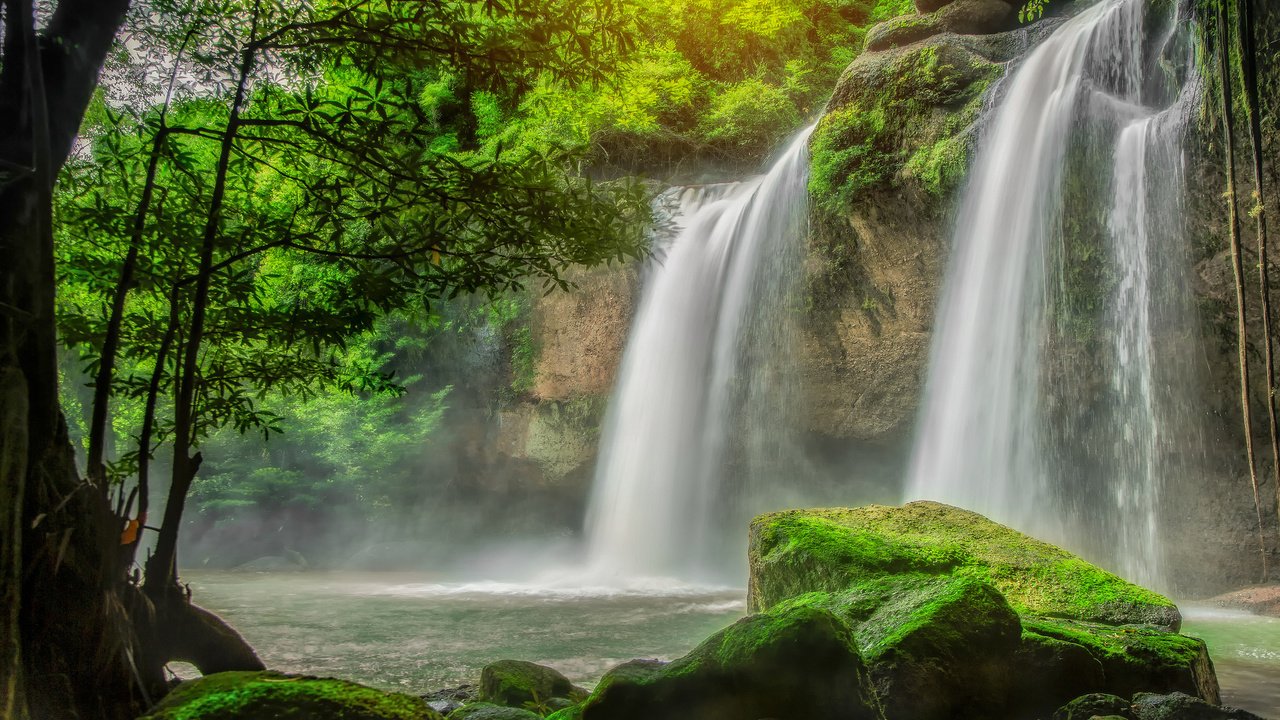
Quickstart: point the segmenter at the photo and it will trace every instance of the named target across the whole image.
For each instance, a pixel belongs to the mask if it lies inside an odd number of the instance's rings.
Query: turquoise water
[[[186,571],[183,578],[192,586],[194,601],[227,619],[258,651],[268,667],[284,671],[341,677],[387,689],[418,693],[477,680],[482,666],[503,657],[528,660],[555,667],[579,684],[592,684],[611,666],[633,658],[673,659],[690,651],[700,640],[742,616],[745,606],[743,589],[659,582],[619,587],[484,582],[446,583],[422,575],[387,573],[225,573]]]
[[[259,652],[268,666],[278,670],[348,678],[377,687],[419,693],[476,680],[483,665],[501,658],[524,659],[556,667],[577,683],[590,685],[615,664],[634,658],[672,659],[689,651],[702,639],[744,614],[744,593],[741,588],[697,586],[664,581],[613,588],[544,578],[538,583],[448,582],[419,574],[375,573],[223,573],[186,571],[196,601],[230,621]],[[1184,632],[1206,639],[1215,663],[1226,703],[1280,720],[1280,620],[1238,612],[1192,606],[1185,608]]]
[[[1239,611],[1184,605],[1184,633],[1203,638],[1208,645],[1221,685],[1224,704],[1233,705],[1270,718],[1280,718],[1280,619],[1259,616]]]

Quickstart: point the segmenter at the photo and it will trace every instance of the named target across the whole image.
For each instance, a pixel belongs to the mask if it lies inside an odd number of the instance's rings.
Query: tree
[[[5,510],[5,550],[6,603],[5,707],[20,717],[24,703],[41,717],[133,715],[162,689],[161,667],[169,658],[191,659],[205,671],[261,665],[231,630],[191,603],[176,581],[176,535],[203,436],[223,425],[271,430],[272,419],[257,403],[265,391],[304,392],[319,384],[390,388],[389,377],[351,371],[332,351],[383,312],[459,293],[519,288],[530,274],[557,288],[565,267],[638,253],[645,202],[637,186],[599,186],[564,172],[566,157],[553,149],[511,148],[481,138],[474,109],[493,99],[513,104],[532,82],[594,82],[605,78],[614,54],[630,45],[628,8],[611,0],[439,3],[415,0],[355,0],[306,4],[261,1],[157,2],[139,11],[137,27],[172,29],[168,56],[175,65],[187,58],[208,72],[194,84],[205,89],[113,129],[133,131],[133,144],[108,132],[66,190],[87,203],[61,202],[63,282],[75,290],[63,308],[63,330],[96,364],[88,479],[79,481],[57,407],[53,317],[54,229],[50,220],[52,178],[65,160],[125,5],[62,1],[47,32],[87,19],[93,32],[54,45],[84,67],[48,92],[48,118],[35,65],[31,3],[7,0],[3,90],[26,110],[5,117],[6,167],[21,170],[3,186],[7,223],[1,236],[23,262],[5,270],[6,351],[0,360]],[[149,493],[146,469],[158,439],[174,448],[172,488],[145,586],[128,573],[140,531]],[[129,458],[109,472],[106,446],[107,402],[130,396],[143,404],[133,489],[125,491]],[[287,292],[269,273],[282,263],[314,268],[328,298]],[[447,78],[461,103],[432,113],[421,90]],[[72,611],[57,606],[68,596],[85,599]],[[196,19],[183,27],[158,22],[165,18]]]

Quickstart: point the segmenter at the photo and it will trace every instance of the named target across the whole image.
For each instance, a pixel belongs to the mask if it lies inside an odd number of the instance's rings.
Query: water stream
[[[778,357],[787,322],[776,317],[786,312],[791,283],[798,271],[807,220],[808,138],[812,128],[802,131],[767,174],[740,183],[676,189],[678,234],[651,267],[624,355],[602,435],[599,459],[586,522],[590,565],[603,573],[622,576],[714,576],[722,528],[738,508],[750,478],[736,477],[736,488],[727,484],[730,438],[748,448],[764,446],[786,426],[784,417],[765,422],[767,395],[787,394],[760,357]]]
[[[1103,0],[1062,23],[1008,78],[987,121],[958,214],[948,270],[938,310],[928,378],[906,490],[907,499],[934,499],[962,506],[1076,550],[1140,583],[1163,585],[1159,527],[1161,485],[1169,449],[1189,432],[1178,389],[1188,386],[1177,364],[1163,362],[1183,324],[1190,292],[1183,276],[1180,212],[1182,121],[1196,90],[1179,64],[1186,54],[1175,18],[1159,18],[1142,0]]]

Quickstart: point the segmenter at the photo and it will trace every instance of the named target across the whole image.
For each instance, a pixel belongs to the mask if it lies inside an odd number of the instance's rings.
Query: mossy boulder
[[[1217,703],[1218,685],[1203,641],[1176,633],[1182,619],[1175,605],[1163,596],[1128,582],[1065,551],[964,510],[932,502],[918,502],[899,507],[876,506],[776,512],[755,518],[750,531],[748,608],[757,611],[820,606],[849,622],[890,720],[1045,715],[1074,697],[1095,691],[1127,696],[1139,691],[1185,692]]]
[[[878,720],[882,715],[850,626],[830,611],[814,605],[799,605],[750,616],[713,635],[687,655],[672,662],[638,661],[623,664],[606,674],[584,705],[553,716],[565,720],[755,720],[760,717],[781,720]]]
[[[453,711],[447,716],[446,720],[538,720],[542,717],[531,710],[485,702],[475,702],[463,706]]]
[[[782,602],[776,609],[809,606],[826,608],[849,623],[887,717],[913,719],[981,717],[986,709],[1004,707],[1009,685],[1009,659],[1019,646],[1021,632],[1018,615],[990,584],[968,578],[914,573],[873,578],[836,593],[810,593]]]
[[[586,690],[574,686],[568,678],[553,668],[521,660],[501,660],[485,666],[482,670],[478,697],[479,701],[519,708],[526,707],[530,704],[541,704],[557,698],[577,702],[583,700],[588,694]]]
[[[1115,718],[1119,720],[1262,720],[1257,715],[1233,707],[1213,705],[1201,699],[1179,692],[1166,694],[1148,693],[1135,693],[1131,702],[1115,695],[1103,694],[1091,694],[1076,698],[1052,714],[1052,720],[1089,720],[1093,718]]]
[[[955,575],[981,580],[996,587],[1018,614],[1064,618],[1113,624],[1150,624],[1177,631],[1182,617],[1172,601],[1091,564],[1062,549],[1030,537],[972,512],[925,500],[897,507],[873,505],[865,507],[783,511],[755,518],[750,528],[748,609],[765,609],[784,599],[812,591],[839,591],[869,577],[914,573]]]
[[[420,698],[402,694],[385,692],[343,680],[290,675],[273,672],[223,672],[184,682],[175,688],[140,720],[278,720],[286,718],[317,720],[443,720],[441,715],[433,710]]]

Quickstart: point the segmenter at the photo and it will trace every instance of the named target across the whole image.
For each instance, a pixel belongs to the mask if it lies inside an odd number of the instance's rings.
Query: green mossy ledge
[[[385,692],[342,680],[289,675],[273,672],[224,672],[181,683],[139,720],[267,720],[340,718],[344,720],[443,720],[442,716],[433,710],[420,698],[402,694]]]
[[[933,502],[918,502],[899,507],[875,506],[777,512],[755,518],[750,529],[748,609],[773,613],[807,607],[822,608],[847,621],[889,718],[1010,717],[1049,712],[1068,700],[1094,691],[1128,696],[1136,692],[1185,692],[1218,703],[1217,681],[1203,641],[1176,633],[1182,619],[1175,605],[1165,597],[1128,582],[1065,551],[964,510]]]

